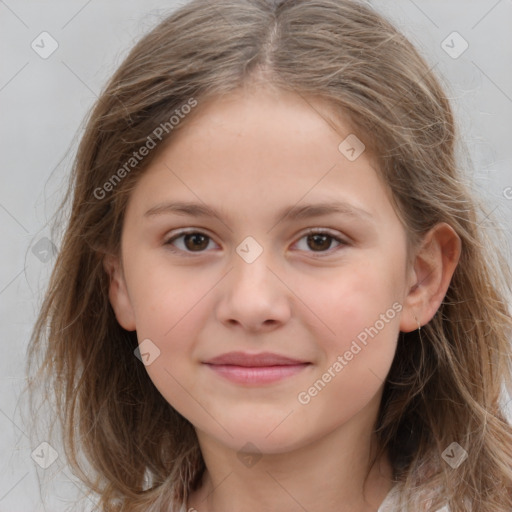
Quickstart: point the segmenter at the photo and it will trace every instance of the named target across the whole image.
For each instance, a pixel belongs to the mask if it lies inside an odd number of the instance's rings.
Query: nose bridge
[[[244,239],[236,248],[233,260],[233,285],[241,286],[258,287],[269,284],[269,278],[271,262],[271,251],[258,242],[251,236]]]
[[[217,312],[219,320],[230,323],[236,323],[251,329],[256,329],[264,324],[282,323],[289,317],[290,307],[286,295],[286,289],[272,271],[273,261],[271,250],[267,250],[252,237],[248,237],[237,247],[232,260],[232,268],[223,286]]]

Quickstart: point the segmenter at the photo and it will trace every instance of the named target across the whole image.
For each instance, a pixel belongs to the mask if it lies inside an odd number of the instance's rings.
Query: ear
[[[440,223],[425,235],[421,246],[416,254],[410,274],[410,281],[411,285],[405,300],[401,319],[400,330],[404,332],[411,332],[418,329],[419,325],[425,325],[432,319],[438,310],[446,294],[461,255],[461,240],[452,227],[445,223]]]
[[[129,331],[134,331],[136,328],[134,312],[127,289],[123,271],[119,257],[110,254],[106,254],[103,259],[103,266],[110,278],[109,291],[109,296],[110,302],[114,310],[117,321],[123,328]]]

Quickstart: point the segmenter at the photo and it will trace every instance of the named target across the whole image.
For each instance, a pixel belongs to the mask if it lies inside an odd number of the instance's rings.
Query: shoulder
[[[398,483],[391,490],[379,508],[377,512],[410,512],[407,506],[405,509],[403,505],[400,504],[400,499],[402,495],[402,484]],[[436,511],[434,512],[450,512],[448,505],[444,505],[444,506]]]

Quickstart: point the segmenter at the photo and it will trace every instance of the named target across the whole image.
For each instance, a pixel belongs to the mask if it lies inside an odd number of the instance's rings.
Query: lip
[[[206,364],[219,365],[232,365],[246,367],[257,367],[280,366],[303,364],[309,363],[307,361],[291,358],[277,354],[268,352],[257,353],[253,354],[245,352],[230,352],[215,357],[206,361]]]
[[[276,382],[288,378],[301,372],[311,364],[306,361],[295,359],[277,354],[267,352],[254,354],[243,352],[230,352],[213,358],[203,363],[219,375],[231,381],[239,384],[254,385],[259,385]]]

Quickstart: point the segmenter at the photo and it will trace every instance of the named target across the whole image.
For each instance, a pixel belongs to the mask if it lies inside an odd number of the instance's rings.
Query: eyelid
[[[164,240],[163,245],[168,246],[169,250],[173,252],[182,254],[186,256],[198,256],[205,253],[210,251],[200,251],[196,252],[192,251],[185,251],[175,247],[170,243],[177,239],[188,234],[199,234],[205,236],[215,243],[216,243],[214,239],[207,231],[202,228],[191,228],[185,228],[172,231],[167,235]]]
[[[343,240],[343,238],[349,239],[348,237],[343,235],[338,231],[330,228],[318,227],[309,228],[304,231],[300,233],[300,238],[306,235],[315,234],[326,234],[341,241],[346,241],[347,244],[349,240]]]
[[[191,227],[187,228],[184,228],[173,230],[165,235],[165,241],[167,242],[180,236],[188,234],[200,234],[205,235],[211,238],[213,238],[208,232],[208,231],[203,228],[198,228]]]
[[[317,234],[323,234],[327,235],[334,240],[340,244],[336,247],[332,248],[325,251],[305,251],[314,257],[318,257],[318,258],[330,256],[331,255],[341,248],[350,244],[348,237],[342,235],[337,231],[333,230],[329,228],[310,228],[305,231],[299,234],[297,240],[294,245],[298,243],[300,240],[306,236]]]

